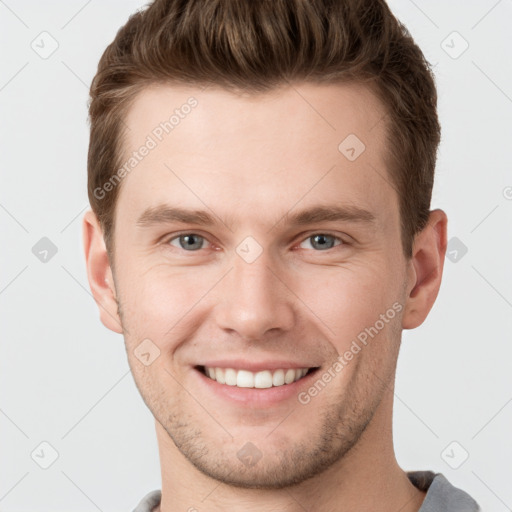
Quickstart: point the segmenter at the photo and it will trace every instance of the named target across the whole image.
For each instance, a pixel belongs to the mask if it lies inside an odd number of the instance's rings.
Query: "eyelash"
[[[322,235],[330,237],[341,243],[337,244],[330,248],[322,250],[317,250],[311,249],[315,252],[322,253],[331,251],[338,247],[346,246],[350,244],[340,237],[332,233],[320,231],[309,234],[309,235],[304,238],[300,241],[299,245],[305,241],[315,236]],[[167,238],[163,241],[164,245],[169,245],[174,240],[178,239],[182,236],[187,235],[196,235],[202,238],[204,241],[209,242],[207,237],[197,232],[191,231],[174,234],[171,238]],[[180,247],[170,246],[176,249],[193,254],[194,253],[200,252],[201,249],[191,251],[187,251]]]

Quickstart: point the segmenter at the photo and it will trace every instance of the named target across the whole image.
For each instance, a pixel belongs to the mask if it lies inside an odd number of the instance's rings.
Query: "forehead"
[[[203,89],[191,86],[154,84],[139,92],[128,111],[125,122],[129,128],[126,139],[128,148],[135,148],[141,141],[141,136],[151,134],[156,138],[164,137],[169,144],[182,144],[189,135],[193,134],[193,142],[197,147],[202,142],[210,141],[213,134],[217,136],[217,145],[235,138],[239,140],[249,137],[263,142],[273,140],[276,134],[286,137],[279,129],[286,127],[287,133],[330,145],[349,133],[359,136],[370,151],[381,134],[384,124],[380,122],[385,116],[383,105],[369,89],[362,84],[315,84],[307,82],[279,86],[265,93],[232,92],[211,85]],[[302,141],[286,138],[286,146],[293,149],[293,144]]]
[[[139,211],[165,203],[204,207],[207,202],[215,211],[225,209],[229,205],[239,212],[251,209],[260,215],[265,211],[272,212],[274,220],[280,215],[277,204],[285,214],[296,202],[317,204],[319,199],[364,205],[368,209],[391,208],[397,201],[384,163],[385,145],[385,111],[379,100],[365,87],[355,84],[326,84],[299,83],[284,85],[269,92],[258,94],[237,94],[211,86],[203,90],[197,87],[166,85],[152,86],[140,92],[128,111],[125,122],[128,127],[124,141],[124,162],[133,161],[123,181],[118,203],[123,200]],[[226,216],[231,216],[234,211],[226,211]],[[134,162],[134,152],[139,154]]]

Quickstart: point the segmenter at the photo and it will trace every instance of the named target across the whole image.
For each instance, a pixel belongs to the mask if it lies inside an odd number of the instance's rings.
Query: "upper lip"
[[[237,370],[247,370],[253,372],[268,370],[287,369],[310,368],[315,368],[319,365],[313,365],[310,363],[299,362],[287,360],[281,360],[251,361],[240,359],[224,360],[212,360],[196,365],[212,368],[231,368]]]

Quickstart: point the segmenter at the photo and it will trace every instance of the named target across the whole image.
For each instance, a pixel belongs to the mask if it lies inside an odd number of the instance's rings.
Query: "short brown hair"
[[[423,54],[406,29],[393,15],[384,0],[155,0],[151,5],[131,16],[102,55],[90,89],[90,142],[88,156],[88,193],[91,206],[101,223],[107,249],[112,256],[116,201],[120,184],[99,199],[94,192],[106,184],[122,164],[124,118],[137,93],[147,86],[156,83],[206,86],[213,83],[229,90],[262,93],[291,81],[304,81],[316,83],[366,82],[382,102],[387,113],[385,121],[387,140],[385,160],[389,181],[397,191],[400,208],[402,245],[405,257],[411,258],[414,235],[425,227],[428,220],[440,130],[437,114],[437,95],[433,73]]]

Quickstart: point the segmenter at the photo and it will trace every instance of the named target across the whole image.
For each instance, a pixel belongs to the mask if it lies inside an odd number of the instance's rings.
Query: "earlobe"
[[[414,329],[423,323],[431,309],[437,297],[441,284],[447,241],[447,217],[444,211],[437,209],[430,212],[428,224],[415,238],[413,248],[413,256],[409,262],[404,312],[402,319],[402,328],[407,329]]]
[[[83,232],[83,239],[88,279],[92,294],[99,308],[101,322],[109,329],[120,334],[123,332],[120,317],[119,317],[115,286],[108,256],[101,228],[97,218],[92,210],[88,210],[84,215],[82,224]]]

